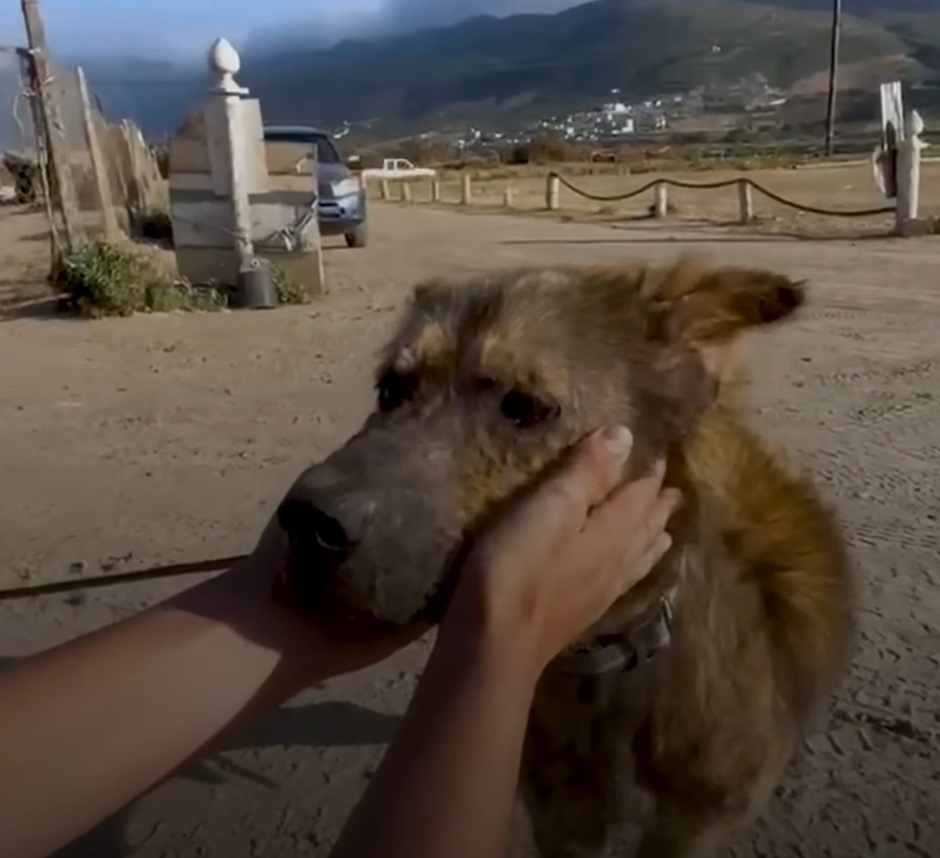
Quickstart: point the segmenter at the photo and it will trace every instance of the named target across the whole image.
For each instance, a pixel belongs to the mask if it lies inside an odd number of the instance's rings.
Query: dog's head
[[[443,588],[455,558],[484,521],[578,438],[599,425],[620,422],[630,427],[636,440],[631,468],[639,473],[690,431],[715,398],[725,349],[746,329],[788,317],[804,300],[801,285],[764,271],[707,268],[686,260],[667,270],[642,267],[560,268],[507,272],[462,283],[432,282],[418,287],[398,332],[384,354],[377,377],[377,408],[359,432],[326,460],[302,474],[279,509],[279,521],[291,539],[292,557],[289,572],[295,590],[305,602],[328,601],[402,625],[421,617],[436,620]]]

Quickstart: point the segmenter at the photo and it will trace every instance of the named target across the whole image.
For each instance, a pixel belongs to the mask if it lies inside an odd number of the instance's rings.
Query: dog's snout
[[[338,519],[328,514],[310,499],[288,498],[281,505],[278,511],[278,520],[281,527],[290,538],[298,544],[324,552],[346,553],[354,546],[356,541]]]

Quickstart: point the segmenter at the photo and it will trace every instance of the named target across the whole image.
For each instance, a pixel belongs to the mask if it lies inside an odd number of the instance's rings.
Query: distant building
[[[635,120],[632,118],[627,118],[622,120],[618,128],[615,129],[615,133],[619,135],[630,135],[635,133]]]

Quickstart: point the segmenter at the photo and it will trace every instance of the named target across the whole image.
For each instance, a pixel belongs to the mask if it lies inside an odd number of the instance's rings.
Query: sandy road
[[[754,342],[761,419],[801,465],[814,471],[839,509],[864,583],[863,636],[853,672],[835,705],[829,732],[812,740],[766,817],[736,848],[742,856],[940,856],[940,334],[940,240],[810,242],[722,232],[642,227],[623,228],[376,206],[373,245],[365,251],[330,250],[327,263],[333,294],[318,305],[269,313],[150,317],[92,323],[34,319],[0,322],[0,585],[135,568],[240,552],[280,492],[303,464],[342,441],[369,409],[371,360],[413,281],[433,274],[521,264],[667,257],[694,248],[728,262],[769,266],[811,279],[813,304],[800,320]],[[68,853],[95,857],[324,855],[394,729],[425,655],[420,645],[384,667],[307,694],[236,740],[230,749],[156,791]],[[170,585],[146,585],[66,599],[53,598],[0,606],[0,653],[12,659],[147,605],[172,590]]]

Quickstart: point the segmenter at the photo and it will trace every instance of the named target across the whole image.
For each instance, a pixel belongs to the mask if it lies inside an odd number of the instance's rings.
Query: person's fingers
[[[650,547],[665,530],[670,520],[682,503],[682,493],[676,488],[665,488],[658,496],[654,502],[645,521],[647,540],[644,547]]]
[[[664,532],[669,520],[681,503],[681,492],[675,489],[655,490],[663,478],[664,466],[657,464],[651,476],[641,481],[646,485],[629,484],[617,490],[609,502],[592,514],[591,520],[580,539],[582,555],[592,555],[587,562],[613,563],[617,572],[608,585],[613,588],[609,593],[611,600],[616,600],[649,573],[671,544],[671,537]]]
[[[665,461],[657,461],[648,476],[622,486],[611,495],[608,501],[593,511],[585,533],[588,543],[600,547],[607,544],[621,544],[625,536],[635,544],[642,542],[640,549],[648,544],[654,533],[648,529],[644,537],[642,530],[647,527],[652,509],[659,499],[666,470]],[[642,531],[637,537],[637,530]]]
[[[629,559],[624,565],[624,576],[618,583],[617,590],[614,595],[615,600],[626,593],[649,575],[658,563],[672,547],[673,542],[672,538],[668,532],[662,531],[647,550],[637,559]]]
[[[610,495],[622,478],[624,465],[632,447],[632,434],[624,427],[613,427],[592,433],[573,446],[562,459],[556,470],[506,516],[485,544],[492,550],[504,539],[527,541],[526,533],[552,534],[556,539],[579,533],[583,528],[591,509]]]
[[[625,426],[613,426],[593,433],[576,445],[553,476],[545,483],[541,492],[546,504],[551,504],[558,524],[577,522],[577,529],[581,528],[592,508],[605,500],[623,479],[623,467],[629,456],[633,445],[633,436]]]

